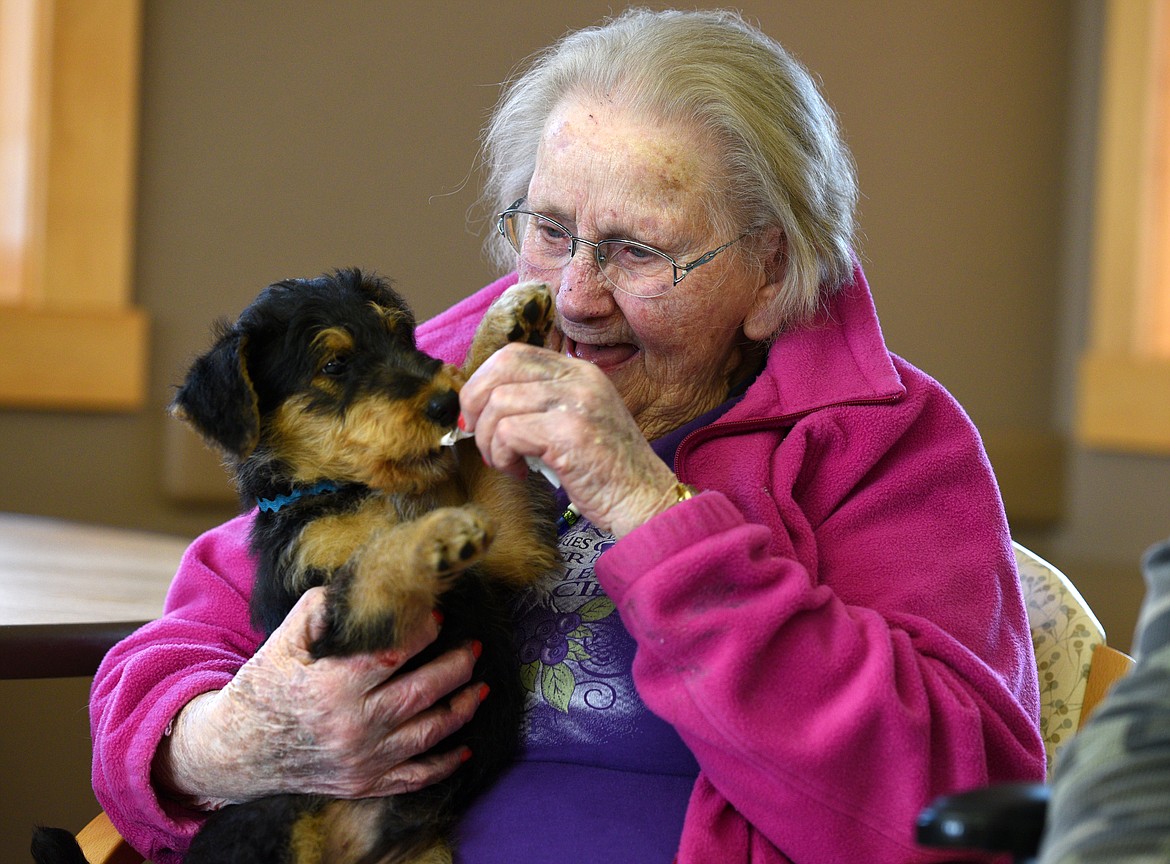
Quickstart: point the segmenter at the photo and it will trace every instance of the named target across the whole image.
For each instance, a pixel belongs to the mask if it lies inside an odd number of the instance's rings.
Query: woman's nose
[[[566,319],[580,321],[611,315],[615,305],[611,286],[601,272],[590,249],[580,248],[563,269],[555,300],[559,313]]]

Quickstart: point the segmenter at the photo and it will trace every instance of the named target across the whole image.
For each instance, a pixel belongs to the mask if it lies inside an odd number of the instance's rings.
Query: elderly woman
[[[558,473],[564,490],[563,570],[518,609],[518,666],[531,691],[521,758],[463,820],[461,861],[903,862],[927,858],[912,845],[914,814],[938,792],[1043,775],[1036,672],[1002,504],[975,428],[942,386],[885,349],[868,287],[850,247],[856,186],[833,116],[806,72],[780,46],[730,13],[632,12],[554,44],[507,88],[485,137],[489,200],[496,204],[499,252],[511,273],[418,329],[420,347],[458,363],[486,306],[517,278],[547,280],[556,295],[554,350],[514,344],[491,358],[461,391],[462,422],[491,466],[518,473],[536,456]],[[251,570],[245,516],[197,540],[176,578],[166,615],[111,652],[96,679],[92,704],[97,794],[123,832],[160,863],[175,860],[209,807],[280,791],[319,791],[350,797],[393,794],[443,778],[473,754],[419,755],[471,716],[479,701],[470,646],[401,676],[392,673],[437,633],[429,621],[401,655],[308,661],[307,646],[323,623],[320,590],[311,591],[265,645],[246,623]]]

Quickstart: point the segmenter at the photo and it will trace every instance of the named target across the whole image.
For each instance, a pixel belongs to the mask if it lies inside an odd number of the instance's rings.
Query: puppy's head
[[[195,361],[170,408],[224,454],[236,470],[242,493],[254,495],[268,487],[322,480],[356,482],[387,491],[419,491],[450,473],[454,456],[437,441],[457,422],[459,371],[417,350],[414,339],[414,317],[400,296],[382,280],[348,270],[310,280],[289,280],[268,286],[233,325],[220,325],[214,347]]]

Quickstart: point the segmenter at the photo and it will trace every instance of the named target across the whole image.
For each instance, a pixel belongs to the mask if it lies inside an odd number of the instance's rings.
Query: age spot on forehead
[[[568,99],[549,115],[538,153],[536,170],[530,189],[539,205],[552,205],[563,215],[608,231],[613,224],[628,232],[664,233],[653,228],[661,222],[673,224],[693,221],[712,179],[717,155],[707,140],[696,131],[674,121],[649,118],[618,103]],[[678,229],[666,229],[667,241]]]
[[[676,192],[684,190],[696,190],[703,176],[696,157],[680,155],[677,147],[668,142],[656,141],[646,141],[643,147],[643,156],[646,164],[653,172],[653,177],[661,189]]]
[[[703,176],[700,166],[705,149],[697,138],[682,131],[651,123],[639,121],[633,122],[626,117],[618,117],[621,134],[613,135],[590,112],[589,117],[593,122],[592,128],[583,130],[569,118],[564,118],[557,128],[550,130],[561,146],[571,145],[574,134],[579,133],[592,145],[606,148],[610,152],[628,160],[631,164],[651,173],[665,188],[689,187]]]

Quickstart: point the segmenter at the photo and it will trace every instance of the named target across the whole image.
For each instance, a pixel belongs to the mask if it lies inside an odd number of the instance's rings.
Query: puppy
[[[556,565],[555,516],[547,486],[535,476],[526,483],[486,467],[470,441],[442,448],[439,439],[456,425],[460,384],[494,351],[511,340],[542,344],[554,318],[547,286],[528,282],[513,287],[489,309],[474,338],[468,361],[460,371],[416,349],[413,316],[402,298],[384,282],[351,269],[311,280],[290,280],[269,286],[193,365],[171,408],[226,456],[243,500],[259,506],[250,540],[259,565],[251,608],[255,625],[271,634],[306,588],[327,585],[328,629],[312,651],[317,657],[390,649],[438,608],[444,617],[440,638],[415,664],[474,638],[485,646],[475,672],[492,690],[469,724],[438,747],[469,746],[475,756],[448,779],[415,793],[349,802],[317,796],[282,795],[224,809],[210,818],[186,857],[186,862],[294,862],[298,864],[450,861],[449,835],[460,814],[511,758],[516,746],[523,700],[510,629],[510,603],[516,594]]]

